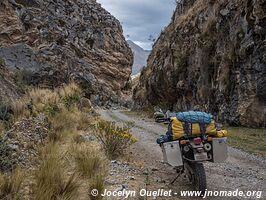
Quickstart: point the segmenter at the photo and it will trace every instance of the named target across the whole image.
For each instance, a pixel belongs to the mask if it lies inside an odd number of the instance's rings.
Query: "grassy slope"
[[[252,153],[266,158],[266,129],[256,129],[240,127],[228,127],[227,129],[229,132],[229,138],[228,136],[229,145],[243,150],[249,153]]]
[[[99,166],[104,164],[105,156],[101,151],[98,143],[94,145],[95,142],[85,140],[85,135],[91,135],[91,123],[97,119],[89,114],[91,111],[89,106],[81,104],[82,92],[76,84],[72,83],[56,90],[41,89],[37,88],[30,91],[22,98],[12,103],[13,114],[11,123],[18,122],[23,119],[28,118],[33,118],[40,115],[44,115],[49,123],[48,136],[44,143],[44,146],[39,146],[34,149],[38,156],[34,158],[30,157],[29,169],[17,169],[22,171],[23,176],[18,173],[2,173],[0,170],[0,199],[36,199],[40,200],[63,199],[89,199],[89,188],[93,186],[101,191],[103,187],[105,173],[105,169]],[[31,112],[29,109],[27,105],[31,105]],[[97,187],[93,184],[97,182]],[[35,160],[39,162],[31,162]]]
[[[12,113],[10,123],[11,128],[16,122],[24,125],[23,120],[32,119],[31,123],[28,127],[43,126],[35,123],[34,119],[40,116],[44,116],[49,128],[43,127],[48,131],[48,135],[41,144],[32,145],[25,148],[31,148],[36,156],[25,156],[27,162],[27,166],[17,167],[18,172],[14,173],[10,168],[16,166],[9,166],[9,173],[2,172],[2,165],[13,158],[12,154],[5,149],[8,144],[1,142],[1,129],[9,129],[4,124],[0,124],[0,153],[4,152],[3,156],[0,156],[0,200],[27,199],[50,200],[54,199],[67,200],[84,199],[98,200],[103,198],[100,196],[94,197],[90,195],[90,189],[98,189],[100,194],[104,188],[104,181],[107,174],[109,162],[107,157],[113,160],[123,155],[128,148],[135,140],[130,133],[131,122],[127,122],[120,127],[113,123],[102,120],[96,115],[89,102],[83,96],[82,91],[74,82],[53,90],[36,88],[30,90],[21,98],[11,102]],[[15,141],[17,138],[11,138]]]

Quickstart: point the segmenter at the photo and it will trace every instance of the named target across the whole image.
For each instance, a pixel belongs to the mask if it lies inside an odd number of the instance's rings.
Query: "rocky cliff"
[[[132,52],[128,46],[122,33],[122,28],[118,20],[105,10],[94,0],[16,0],[0,0],[0,58],[4,65],[15,74],[20,74],[27,83],[42,87],[55,87],[73,80],[81,85],[85,91],[87,96],[91,98],[94,102],[99,104],[116,99],[128,92],[128,81],[130,80],[131,68],[133,60]]]
[[[181,1],[177,8],[168,27],[163,31],[153,47],[152,52],[148,60],[148,67],[141,73],[140,82],[134,92],[134,99],[137,107],[142,107],[152,105],[159,105],[179,111],[194,109],[207,111],[219,116],[219,121],[225,121],[233,125],[239,125],[257,127],[265,127],[266,109],[265,105],[266,99],[266,42],[265,38],[266,34],[266,0],[198,0],[194,1],[188,1],[184,7]]]
[[[18,87],[14,79],[14,75],[11,73],[9,71],[1,62],[1,59],[0,62],[0,103],[8,101],[10,99],[14,99],[19,98],[22,92],[21,88]]]

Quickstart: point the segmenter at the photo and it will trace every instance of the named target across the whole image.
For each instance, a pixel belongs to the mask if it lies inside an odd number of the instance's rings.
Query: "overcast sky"
[[[151,41],[149,41],[149,36],[151,35],[155,38],[157,38],[163,28],[169,24],[172,15],[175,8],[175,0],[96,0],[107,10],[118,19],[121,23],[123,27],[125,38],[133,41],[145,49],[151,49]]]

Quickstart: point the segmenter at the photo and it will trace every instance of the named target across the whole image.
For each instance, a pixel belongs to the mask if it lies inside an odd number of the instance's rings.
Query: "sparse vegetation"
[[[191,23],[194,19],[194,13],[200,13],[205,9],[209,6],[208,5],[205,1],[201,0],[202,1],[196,1],[193,6],[189,8],[186,12],[178,17],[178,19],[180,26],[182,26],[189,23],[190,21]]]
[[[102,146],[106,153],[109,158],[113,159],[120,156],[124,154],[125,150],[129,148],[129,146],[135,142],[137,141],[132,137],[130,133],[130,129],[131,128],[126,125],[124,127],[120,127],[115,124],[116,123],[108,122],[103,120],[99,120],[97,124],[95,126],[95,135],[97,139],[101,142]]]
[[[82,136],[83,132],[88,130],[94,118],[86,113],[89,109],[84,109],[84,105],[80,108],[80,101],[82,96],[82,92],[76,84],[72,83],[61,88],[53,90],[36,88],[28,91],[24,97],[11,103],[11,114],[12,124],[25,118],[33,118],[43,114],[48,122],[49,126],[48,135],[48,141],[43,144],[47,144],[39,150],[39,163],[34,171],[34,177],[30,177],[34,184],[31,195],[36,199],[42,200],[65,199],[77,199],[80,191],[81,185],[85,183],[87,189],[91,185],[93,180],[97,180],[97,187],[103,187],[103,183],[105,174],[103,156],[100,149],[96,150],[89,145],[80,145],[86,142]],[[13,168],[12,158],[10,158],[11,150],[4,140],[0,137],[0,161],[1,171],[6,171]],[[74,168],[70,165],[66,164],[68,160],[65,153],[70,146],[73,147],[71,153],[73,163],[76,163]],[[5,125],[1,123],[1,130],[5,128]],[[57,149],[60,144],[60,151]],[[16,175],[12,173],[10,176]],[[63,149],[61,148],[63,144]],[[2,187],[1,194],[2,196]]]
[[[30,84],[33,74],[31,71],[23,70],[22,71],[18,71],[14,73],[14,81],[18,87],[19,89],[23,91],[23,90],[25,87],[25,86]]]
[[[204,25],[203,32],[205,34],[215,34],[217,31],[216,26],[217,22],[217,18],[215,14],[213,13],[209,16],[208,16],[207,20]]]
[[[36,88],[29,91],[25,97],[12,103],[13,119],[14,122],[21,120],[23,118],[27,118],[33,116],[38,116],[41,112],[47,116],[50,125],[49,138],[50,141],[55,141],[62,140],[63,136],[73,132],[77,130],[86,129],[89,123],[89,117],[78,108],[78,103],[82,96],[82,92],[76,84],[72,83],[59,89],[54,90],[44,89],[40,89]]]

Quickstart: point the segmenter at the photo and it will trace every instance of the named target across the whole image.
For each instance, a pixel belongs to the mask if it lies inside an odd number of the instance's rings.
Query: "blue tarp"
[[[194,123],[200,123],[207,124],[211,123],[212,117],[212,115],[208,113],[202,112],[193,111],[189,111],[187,112],[180,112],[176,113],[176,115],[177,119],[183,122]]]

